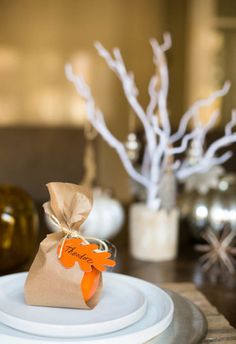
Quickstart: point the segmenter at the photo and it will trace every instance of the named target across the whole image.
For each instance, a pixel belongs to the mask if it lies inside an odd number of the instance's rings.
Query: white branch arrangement
[[[189,133],[187,132],[189,123],[192,119],[197,117],[201,108],[209,106],[217,99],[225,95],[228,92],[230,85],[229,81],[225,83],[222,88],[214,92],[207,98],[196,101],[186,112],[182,117],[178,129],[175,133],[171,133],[171,128],[167,104],[169,81],[168,70],[165,53],[171,46],[171,34],[165,33],[163,44],[159,44],[155,39],[151,39],[150,42],[153,52],[153,61],[158,72],[151,77],[148,89],[150,100],[146,110],[143,108],[138,100],[138,91],[133,74],[127,71],[119,49],[113,48],[113,55],[108,52],[100,43],[94,43],[99,54],[105,61],[110,69],[114,72],[121,82],[126,99],[143,126],[146,140],[146,145],[141,172],[137,170],[128,157],[124,144],[113,135],[107,127],[105,122],[103,113],[96,105],[89,87],[81,76],[74,75],[71,64],[66,65],[65,70],[68,80],[74,84],[79,94],[86,102],[88,119],[93,126],[108,144],[115,149],[119,156],[124,167],[131,178],[142,185],[146,190],[147,198],[147,206],[154,209],[158,209],[161,204],[158,193],[161,176],[166,170],[168,161],[175,156],[185,151],[192,140],[196,140],[203,145],[207,133],[213,126],[219,115],[219,110],[213,113],[207,125],[203,127],[196,127]],[[175,160],[169,168],[173,170],[177,179],[182,180],[195,173],[204,173],[213,166],[222,164],[232,156],[232,152],[228,151],[220,156],[217,155],[218,150],[231,144],[236,141],[236,133],[232,132],[233,127],[236,123],[236,111],[233,111],[231,121],[225,126],[225,135],[211,144],[208,149],[204,152],[198,164],[190,166],[179,160]],[[178,146],[173,145],[180,141]]]

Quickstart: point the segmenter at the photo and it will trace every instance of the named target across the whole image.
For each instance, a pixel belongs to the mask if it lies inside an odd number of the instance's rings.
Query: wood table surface
[[[193,283],[165,283],[160,285],[167,290],[171,290],[188,299],[192,301],[204,314],[207,320],[208,324],[208,330],[205,338],[203,341],[204,344],[217,344],[221,343],[230,344],[236,344],[236,330],[232,327],[224,316],[218,312],[218,311],[215,307],[211,305],[204,295],[199,291]]]
[[[115,271],[143,279],[158,285],[164,283],[178,283],[189,282],[194,284],[206,297],[213,306],[223,315],[224,315],[231,325],[236,328],[236,274],[231,274],[226,271],[218,271],[217,269],[212,271],[204,272],[198,261],[200,254],[194,250],[194,246],[186,232],[187,228],[181,223],[180,230],[179,254],[176,260],[163,262],[147,262],[134,259],[129,253],[129,244],[128,231],[124,229],[114,241],[117,247],[118,255],[118,263]]]

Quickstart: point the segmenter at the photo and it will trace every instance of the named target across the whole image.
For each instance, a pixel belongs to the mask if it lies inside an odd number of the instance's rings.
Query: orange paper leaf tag
[[[62,265],[66,268],[72,268],[77,261],[81,269],[85,272],[89,272],[92,270],[92,266],[101,272],[106,270],[106,267],[115,267],[115,261],[110,259],[111,253],[106,251],[96,252],[93,251],[98,249],[98,245],[94,244],[86,244],[88,245],[83,244],[82,240],[78,238],[72,238],[70,239],[66,239],[62,249],[62,253],[59,259]],[[59,254],[61,246],[61,242],[58,247],[57,253]]]

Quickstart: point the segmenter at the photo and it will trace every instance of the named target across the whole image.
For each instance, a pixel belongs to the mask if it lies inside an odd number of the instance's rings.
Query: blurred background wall
[[[106,48],[117,46],[121,49],[128,68],[133,71],[140,91],[140,102],[146,106],[148,100],[147,89],[148,81],[154,70],[151,51],[148,40],[151,36],[161,40],[163,32],[170,31],[173,41],[173,47],[168,55],[171,82],[169,100],[169,105],[173,127],[176,127],[181,115],[190,103],[200,97],[208,95],[212,90],[220,86],[225,79],[231,79],[233,87],[223,103],[221,120],[216,130],[220,130],[230,115],[230,109],[236,106],[234,98],[236,83],[236,68],[234,63],[236,56],[236,3],[232,0],[57,0],[0,0],[0,157],[1,161],[0,178],[1,183],[11,182],[24,187],[38,201],[47,197],[44,183],[56,180],[79,182],[83,175],[84,129],[86,122],[86,114],[84,105],[64,75],[64,63],[71,62],[77,72],[83,74],[92,89],[98,104],[104,112],[109,128],[124,142],[130,129],[139,130],[139,123],[132,121],[132,129],[130,125],[132,115],[123,95],[120,83],[97,55],[92,43],[97,40],[101,41]],[[130,197],[127,192],[128,178],[114,151],[98,137],[96,141],[97,183],[102,186],[112,188],[120,199],[127,201]],[[202,121],[207,120],[208,112],[202,114]]]

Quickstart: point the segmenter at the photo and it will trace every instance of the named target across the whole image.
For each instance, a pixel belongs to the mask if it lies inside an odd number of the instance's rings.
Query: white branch
[[[168,144],[166,136],[162,135],[161,137],[160,135],[160,139],[159,143],[154,152],[151,164],[151,168],[150,175],[151,179],[155,184],[156,182],[157,184],[160,173],[161,165],[162,158],[166,150],[166,148]]]
[[[218,150],[231,144],[235,142],[236,142],[236,133],[229,136],[225,136],[217,140],[211,144],[203,156],[197,164],[193,165],[185,165],[183,164],[177,172],[176,174],[178,179],[183,179],[195,173],[201,173],[205,172],[215,165],[220,165],[227,161],[232,155],[232,152],[229,151],[225,153],[221,156],[220,157],[216,157],[215,155]]]
[[[219,116],[220,112],[221,111],[218,110],[214,111],[210,118],[210,119],[206,125],[200,124],[191,132],[183,137],[180,147],[174,148],[173,147],[172,154],[178,154],[184,152],[187,148],[189,140],[193,140],[195,144],[199,147],[203,148],[206,136],[210,129],[215,125],[216,121]]]
[[[138,91],[134,81],[134,78],[132,74],[127,72],[126,68],[121,55],[120,51],[116,47],[113,51],[114,59],[110,54],[99,42],[95,42],[95,46],[100,56],[103,57],[110,69],[117,75],[121,82],[123,87],[124,93],[130,105],[140,120],[144,128],[146,138],[149,152],[151,156],[156,146],[156,139],[155,134],[149,122],[145,112],[140,104],[137,99]]]
[[[221,89],[214,92],[207,98],[196,101],[187,111],[183,116],[180,122],[179,127],[176,133],[171,136],[171,142],[173,143],[177,141],[182,137],[185,135],[188,124],[191,119],[198,115],[199,111],[200,108],[203,107],[210,106],[216,99],[225,95],[228,91],[230,87],[230,83],[226,82]]]
[[[164,41],[160,46],[161,50],[164,52],[170,49],[172,45],[172,41],[171,36],[169,32],[165,32],[163,35]]]
[[[216,158],[217,151],[232,144],[236,142],[236,133],[232,133],[232,128],[236,122],[235,112],[233,112],[231,121],[226,125],[225,130],[225,135],[212,143],[208,148],[200,160],[196,165],[189,165],[183,164],[177,172],[177,176],[179,179],[183,179],[195,173],[202,173],[208,170],[213,166],[222,164],[228,160],[232,156],[232,152],[228,151],[221,156]],[[219,115],[219,111],[215,111],[212,116],[208,123],[205,127],[198,128],[200,134],[199,138],[201,146],[203,145],[206,134],[214,124]],[[184,140],[187,135],[182,139]]]
[[[150,178],[150,155],[149,155],[147,147],[144,148],[144,153],[142,161],[141,171],[142,172],[140,173],[148,178]]]
[[[153,115],[151,118],[151,121],[155,134],[160,137],[162,136],[166,136],[165,132],[159,127],[158,115],[157,117],[157,115]]]
[[[208,171],[211,168],[216,165],[221,165],[231,158],[233,154],[231,153],[233,152],[229,151],[225,153],[222,156],[213,158],[209,160],[210,159],[205,159],[205,158],[200,161],[200,163],[181,168],[177,171],[176,175],[179,180],[182,180],[196,173],[204,173]]]
[[[150,100],[146,110],[147,117],[148,121],[149,119],[150,125],[152,125],[152,120],[155,115],[156,118],[155,110],[157,106],[157,94],[156,90],[157,84],[157,75],[153,75],[150,80],[149,84],[148,91],[150,98]],[[150,172],[151,156],[149,153],[148,147],[145,147],[141,170],[141,173],[146,176],[150,176]],[[155,135],[155,129],[153,128]]]
[[[87,108],[88,116],[89,121],[94,127],[101,135],[108,144],[116,150],[127,172],[130,176],[132,178],[141,184],[146,188],[150,188],[152,186],[150,181],[139,173],[135,169],[129,159],[126,151],[124,146],[108,129],[105,123],[103,115],[101,111],[96,107],[92,96],[89,88],[86,84],[82,78],[78,77],[73,73],[71,65],[66,65],[65,70],[68,80],[72,82],[75,86],[77,90],[81,97],[85,100]]]
[[[233,128],[236,124],[236,110],[233,110],[232,112],[231,121],[229,121],[225,128],[225,135],[230,135],[232,134],[232,130]]]
[[[169,76],[167,64],[165,55],[165,51],[171,47],[171,37],[169,33],[165,33],[164,36],[164,43],[161,45],[154,39],[149,40],[153,50],[154,57],[153,61],[157,68],[160,74],[160,88],[157,93],[158,97],[158,103],[161,122],[162,127],[167,135],[170,135],[171,130],[168,111],[167,106],[167,100],[169,85]]]
[[[188,146],[189,141],[195,138],[199,133],[199,128],[195,128],[195,130],[185,135],[182,140],[181,145],[178,147],[174,147],[167,150],[167,154],[170,155],[174,155],[179,154],[185,152]]]
[[[227,152],[223,154],[223,155],[219,157],[215,157],[212,159],[212,163],[214,163],[210,166],[218,165],[222,165],[223,164],[233,156],[233,152],[231,151],[227,151]],[[209,165],[207,169],[208,171],[209,169]]]
[[[188,145],[191,140],[199,141],[199,144],[202,146],[204,143],[205,137],[207,133],[214,125],[220,113],[217,109],[212,115],[209,121],[206,126],[197,127],[191,132],[183,136],[180,146],[171,148],[170,147],[167,151],[167,155],[173,155],[180,154],[186,151]]]
[[[155,110],[157,106],[158,102],[157,95],[157,88],[156,90],[157,84],[157,79],[158,79],[156,75],[153,75],[151,79],[149,84],[148,91],[150,97],[150,101],[149,103],[146,111],[148,119],[150,120],[155,114]]]
[[[221,148],[225,147],[235,142],[236,142],[236,133],[233,134],[229,136],[224,136],[212,143],[207,150],[204,155],[204,159],[210,159],[214,157],[216,152]]]
[[[201,129],[200,133],[200,137],[199,139],[201,144],[203,145],[207,134],[214,126],[220,114],[220,112],[221,111],[218,110],[214,111],[210,118],[210,119],[206,125],[202,125],[200,129]]]

